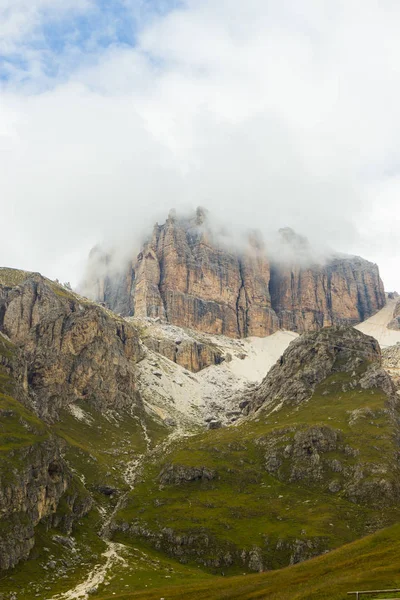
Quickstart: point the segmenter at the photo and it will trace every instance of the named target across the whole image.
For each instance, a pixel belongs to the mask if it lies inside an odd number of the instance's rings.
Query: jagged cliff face
[[[281,328],[302,332],[319,329],[325,326],[355,324],[370,316],[385,305],[384,290],[377,266],[357,257],[335,257],[318,264],[307,251],[307,241],[289,229],[281,230],[282,246],[282,260],[271,262],[263,245],[258,238],[249,238],[247,247],[239,252],[230,249],[223,237],[217,237],[208,225],[206,211],[198,209],[195,218],[183,220],[171,215],[163,225],[155,227],[151,239],[145,244],[136,261],[118,275],[107,269],[107,257],[102,258],[98,250],[92,266],[102,264],[91,288],[96,300],[106,303],[111,309],[126,315],[156,318],[182,327],[186,327],[213,334],[223,334],[231,337],[266,336]],[[273,255],[280,255],[280,250]]]
[[[207,226],[204,213],[199,210],[194,220],[182,221],[170,216],[165,225],[155,228],[151,240],[139,255],[135,269],[135,277],[132,288],[133,312],[136,316],[159,317],[173,324],[210,333],[238,337],[253,335],[265,336],[276,330],[279,324],[272,309],[269,293],[269,265],[260,248],[253,244],[243,258],[228,250],[220,244]]]
[[[38,415],[49,420],[55,420],[61,409],[79,399],[85,399],[98,409],[112,408],[117,409],[129,406],[139,401],[135,395],[135,384],[134,365],[143,356],[137,333],[134,327],[90,302],[85,304],[66,290],[37,274],[21,274],[17,285],[6,283],[0,284],[0,331],[6,334],[11,341],[22,346],[26,367],[26,383],[29,387],[30,399]],[[0,270],[0,281],[4,271]]]
[[[69,533],[75,521],[88,512],[91,506],[91,499],[89,495],[68,467],[62,455],[62,442],[53,435],[47,426],[19,401],[27,402],[25,380],[25,365],[19,349],[0,334],[0,533],[0,570],[13,567],[21,560],[27,558],[35,543],[35,527],[40,523],[48,528],[57,527],[65,533]]]
[[[335,258],[323,265],[314,265],[310,267],[300,267],[294,264],[282,264],[273,266],[271,292],[273,305],[282,328],[300,332],[317,330],[322,327],[336,325],[352,325],[364,320],[382,308],[385,304],[384,290],[377,266],[358,257]]]
[[[70,534],[75,522],[92,508],[92,495],[77,476],[75,465],[69,462],[74,443],[80,447],[79,464],[83,464],[85,440],[71,441],[71,431],[64,425],[75,409],[83,411],[76,403],[81,402],[94,416],[87,422],[94,423],[94,418],[112,413],[115,421],[118,417],[129,430],[140,429],[140,417],[143,406],[136,388],[135,364],[143,357],[144,351],[135,327],[104,308],[84,300],[67,289],[35,273],[0,268],[0,570],[7,569],[28,558],[35,543],[37,525],[46,530],[55,528],[63,534]],[[101,483],[102,473],[95,476],[96,485]],[[102,440],[105,452],[111,442]],[[137,443],[132,439],[130,445]]]

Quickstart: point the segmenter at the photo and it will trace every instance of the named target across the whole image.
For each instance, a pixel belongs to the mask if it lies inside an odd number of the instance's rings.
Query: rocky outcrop
[[[388,347],[382,350],[382,365],[384,369],[388,372],[396,386],[399,391],[400,389],[400,344],[396,344],[398,345]]]
[[[294,331],[301,332],[317,330],[323,327],[335,325],[353,325],[364,320],[382,308],[386,302],[384,290],[377,266],[359,257],[340,255],[317,259],[307,241],[289,228],[280,230],[277,255],[281,255],[282,259],[274,263],[271,274],[271,296],[272,304],[279,318],[280,327]]]
[[[177,485],[194,481],[212,481],[217,475],[215,471],[206,467],[192,467],[184,465],[170,464],[165,466],[164,466],[159,476],[159,480],[162,485]]]
[[[206,335],[189,330],[185,331],[180,328],[166,324],[156,323],[151,319],[141,319],[139,320],[133,319],[141,329],[141,338],[145,346],[151,350],[166,357],[173,362],[193,372],[198,372],[209,366],[221,364],[225,359],[222,350],[214,343],[209,340]]]
[[[277,431],[266,440],[259,440],[260,446],[265,446],[265,467],[268,473],[283,482],[306,484],[317,487],[331,494],[339,494],[355,504],[365,504],[379,508],[396,504],[400,497],[400,487],[398,483],[398,469],[394,457],[383,457],[380,462],[371,463],[361,459],[355,460],[361,452],[348,444],[342,431],[326,425],[315,425],[310,427],[300,426]],[[351,427],[356,427],[357,420],[382,418],[380,414],[369,409],[358,409],[351,414],[350,423]]]
[[[262,535],[262,547],[241,548],[229,541],[222,544],[214,538],[212,534],[205,532],[191,532],[187,534],[177,533],[169,527],[164,528],[159,532],[155,532],[138,523],[121,522],[114,526],[114,531],[120,531],[135,538],[140,537],[151,543],[158,551],[162,551],[183,563],[193,560],[218,574],[235,565],[246,569],[251,572],[261,572],[270,570],[280,564],[292,565],[303,561],[322,553],[328,546],[328,538],[317,537],[305,539],[289,538],[284,539],[273,536]]]
[[[14,567],[19,561],[27,559],[35,543],[35,527],[39,522],[50,528],[56,527],[67,533],[71,532],[74,522],[88,512],[91,506],[91,499],[80,484],[74,480],[71,472],[62,458],[59,443],[55,438],[50,437],[44,441],[27,445],[14,452],[12,457],[1,457],[7,465],[7,471],[0,470],[0,570]],[[15,467],[10,471],[12,463]]]
[[[40,523],[46,527],[57,527],[66,533],[70,532],[76,520],[88,512],[91,506],[91,499],[78,480],[74,478],[62,456],[62,442],[52,435],[50,430],[43,423],[18,401],[17,397],[26,399],[25,368],[21,354],[14,345],[0,334],[0,533],[0,570],[13,567],[20,561],[27,558],[35,543],[35,527]]]
[[[123,314],[156,318],[178,326],[191,328],[213,334],[221,334],[233,337],[243,337],[252,335],[265,336],[277,330],[278,320],[271,306],[269,288],[270,266],[260,241],[254,236],[249,238],[247,250],[241,255],[229,249],[229,244],[223,235],[219,236],[212,229],[207,220],[206,210],[198,209],[194,218],[179,219],[172,212],[164,225],[156,225],[151,238],[139,254],[132,270],[128,269],[131,279],[130,289],[124,299],[112,288],[107,287],[109,280],[101,274],[97,286],[85,285],[84,290],[97,290],[96,299],[104,302],[114,310],[124,305]],[[114,281],[126,280],[125,275],[116,275]],[[95,270],[96,266],[92,260],[91,267]],[[95,279],[92,275],[87,281]]]
[[[98,409],[127,407],[140,403],[136,393],[134,365],[143,356],[138,335],[133,326],[98,306],[81,300],[60,286],[36,274],[27,274],[18,285],[0,284],[0,331],[7,335],[11,341],[21,346],[26,364],[26,372],[31,404],[39,416],[54,421],[62,408],[79,399],[85,399]]]
[[[251,234],[241,249],[225,234],[217,234],[209,222],[205,209],[198,209],[194,218],[178,218],[173,211],[163,226],[156,225],[151,238],[144,245],[136,260],[121,269],[109,255],[102,256],[98,248],[92,252],[84,290],[98,301],[103,302],[113,310],[122,314],[155,318],[173,324],[213,334],[223,334],[231,337],[266,336],[281,328],[301,332],[319,329],[324,326],[354,324],[362,321],[384,306],[385,297],[377,266],[358,257],[336,256],[324,259],[315,257],[306,240],[288,228],[280,231],[280,239],[273,251],[274,260],[269,260],[267,252],[259,235]]]
[[[400,330],[400,301],[397,301],[397,302],[394,309],[393,316],[392,320],[388,323],[388,328],[394,330]]]
[[[170,360],[195,373],[200,371],[208,366],[220,364],[224,359],[220,350],[214,346],[199,342],[193,339],[173,340],[166,338],[151,336],[146,336],[143,341],[148,348],[164,356]]]
[[[300,267],[296,265],[275,265],[272,276],[273,284],[271,290],[272,302],[282,328],[300,332],[317,330],[325,326],[340,325],[352,325],[364,320],[384,306],[385,298],[383,286],[379,276],[378,267],[358,257],[331,259],[327,264],[308,267]]]
[[[250,393],[248,398],[242,400],[243,411],[247,413],[257,410],[261,407],[266,410],[283,403],[290,405],[297,405],[310,398],[318,385],[333,373],[354,373],[354,384],[360,384],[368,368],[368,376],[372,378],[369,382],[370,386],[376,385],[380,377],[379,386],[385,387],[385,393],[392,393],[393,387],[389,377],[381,367],[381,352],[378,342],[372,337],[366,335],[351,327],[332,327],[316,332],[305,334],[292,342],[277,363],[273,366],[256,391]]]

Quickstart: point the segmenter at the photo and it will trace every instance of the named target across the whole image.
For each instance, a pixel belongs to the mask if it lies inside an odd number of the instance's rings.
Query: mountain
[[[103,427],[104,414],[117,414],[125,420],[123,425],[117,424],[124,434],[135,432],[137,439],[132,448],[142,444],[141,419],[145,419],[143,404],[136,390],[135,364],[142,359],[142,346],[135,327],[105,309],[78,297],[70,291],[38,274],[2,268],[0,272],[0,443],[1,458],[0,481],[0,569],[12,568],[23,559],[27,559],[37,540],[46,530],[62,536],[69,535],[82,517],[93,513],[94,491],[87,482],[94,479],[97,488],[105,481],[115,487],[115,477],[104,475],[111,467],[104,459],[104,438],[97,453],[95,442],[96,430],[89,436],[81,430],[75,439],[77,426],[92,423],[95,430]],[[84,477],[81,466],[87,460],[92,463],[90,476]],[[127,451],[120,442],[120,449],[114,453],[113,460],[118,460],[119,452]],[[113,429],[109,427],[108,443],[112,442]],[[74,425],[68,428],[73,414],[77,415]],[[76,548],[75,562],[83,557]],[[79,400],[86,412],[78,405]],[[96,464],[100,459],[103,466]]]
[[[113,528],[116,539],[134,544],[138,542],[157,549],[184,563],[200,565],[214,573],[234,574],[239,572],[269,570],[296,563],[341,545],[398,519],[399,486],[398,437],[400,433],[399,400],[390,377],[382,368],[380,347],[376,341],[352,328],[335,327],[302,336],[293,342],[259,386],[247,393],[237,404],[248,416],[236,421],[234,426],[208,432],[183,440],[145,465],[138,483],[116,515]]]
[[[34,596],[57,600],[95,595],[102,599],[154,587],[165,597],[164,590],[183,581],[213,586],[216,574],[232,575],[280,568],[326,552],[399,520],[398,449],[399,425],[398,395],[387,372],[396,373],[398,356],[394,349],[384,351],[384,365],[377,341],[351,327],[336,326],[302,334],[282,330],[245,339],[172,324],[162,309],[159,317],[123,316],[37,273],[2,268],[0,274],[0,594],[7,600],[29,600]],[[250,298],[270,293],[273,268],[270,263],[268,287],[263,245],[255,235],[251,238],[250,259],[205,242],[204,223],[197,224],[192,235],[172,216],[169,235],[181,230],[193,244],[188,262],[170,261],[176,250],[175,242],[163,243],[165,262],[186,269],[196,248],[204,259],[192,272],[210,282],[223,275],[230,282],[229,265],[239,265]],[[291,258],[293,244],[303,257],[309,252],[307,241],[286,231],[281,236],[292,239],[287,258]],[[146,266],[143,279],[135,283],[146,301],[151,296]],[[391,320],[395,299],[375,315],[378,322]],[[161,263],[154,259],[146,258],[153,267]],[[207,277],[205,265],[213,264]],[[218,310],[228,311],[223,302]],[[255,309],[250,318],[258,320]]]
[[[116,264],[112,256],[104,255],[99,248],[93,250],[89,259],[88,274],[82,290],[118,313],[158,319],[176,325],[212,334],[222,334],[230,337],[267,336],[281,328],[299,332],[315,330],[325,326],[355,324],[369,317],[385,305],[384,289],[377,266],[361,258],[335,254],[326,260],[315,257],[305,238],[297,235],[289,228],[282,229],[271,258],[259,235],[250,234],[242,248],[236,249],[227,231],[218,232],[212,227],[206,210],[198,208],[195,215],[189,218],[180,218],[172,211],[164,224],[155,226],[152,235],[129,265]]]
[[[233,600],[266,600],[311,600],[342,600],[347,597],[347,592],[359,589],[391,589],[398,587],[399,554],[400,548],[400,526],[397,524],[333,551],[293,566],[260,574],[249,574],[232,577],[214,577],[212,586],[209,581],[195,582],[188,580],[178,582],[165,593],[168,600],[224,600],[228,599]],[[122,594],[119,600],[160,600],[160,589],[150,591]]]
[[[109,407],[118,408],[131,405],[135,390],[135,378],[133,366],[142,356],[138,335],[134,327],[112,313],[108,313],[100,307],[76,297],[66,289],[37,274],[0,268],[0,331],[8,337],[12,343],[23,345],[26,364],[26,377],[32,402],[39,416],[49,421],[56,419],[61,409],[78,399],[84,399],[103,410]]]
[[[62,443],[43,422],[25,405],[29,404],[26,394],[26,370],[18,348],[0,333],[0,529],[1,533],[0,546],[0,570],[12,568],[23,559],[27,559],[35,544],[35,529],[40,524],[48,529],[56,527],[68,535],[78,519],[89,512],[92,502],[90,495],[63,458]]]

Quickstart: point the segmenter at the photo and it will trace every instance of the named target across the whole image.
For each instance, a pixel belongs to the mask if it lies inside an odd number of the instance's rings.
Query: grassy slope
[[[325,381],[316,391],[312,399],[299,407],[281,410],[269,418],[211,432],[182,441],[163,462],[177,465],[206,466],[217,471],[219,478],[206,482],[194,481],[186,484],[159,486],[158,475],[163,464],[149,464],[144,479],[131,494],[128,502],[118,515],[118,522],[137,523],[156,533],[166,526],[179,534],[207,533],[216,547],[251,549],[254,545],[263,548],[267,568],[279,568],[288,564],[290,550],[275,552],[276,544],[281,540],[322,540],[324,547],[332,549],[398,520],[398,509],[362,506],[348,501],[341,492],[333,494],[326,489],[332,479],[340,479],[344,476],[333,472],[325,474],[325,479],[317,482],[301,481],[294,483],[283,481],[267,473],[265,469],[265,443],[273,439],[277,445],[284,446],[291,442],[296,431],[314,424],[326,424],[340,432],[343,445],[348,444],[359,453],[356,458],[337,451],[325,454],[324,459],[338,459],[347,467],[357,464],[391,466],[390,472],[384,476],[389,479],[398,477],[392,467],[395,450],[394,429],[385,411],[386,396],[378,390],[352,390],[342,393],[342,386],[350,377],[345,374],[336,374]],[[234,574],[247,570],[237,566],[221,569],[227,574]],[[362,408],[359,418],[350,425],[350,412]],[[211,547],[209,559],[216,555]]]
[[[216,577],[210,582],[195,584],[185,581],[180,586],[168,588],[161,588],[155,591],[113,595],[99,594],[99,600],[108,600],[113,597],[122,600],[133,600],[138,597],[144,600],[178,600],[192,599],[201,600],[251,600],[267,598],[271,600],[344,600],[348,591],[357,590],[400,588],[400,524],[389,528],[342,547],[329,553],[294,566],[262,574],[228,578]],[[368,596],[362,596],[367,600]]]
[[[95,410],[88,404],[83,401],[75,404],[82,410],[87,421],[78,419],[68,412],[64,411],[59,422],[54,427],[54,431],[67,442],[66,457],[69,463],[76,471],[84,476],[88,489],[94,489],[100,484],[105,484],[123,490],[128,488],[122,475],[128,463],[148,451],[148,444],[152,446],[162,440],[168,433],[167,428],[153,420],[144,412],[133,415],[127,412],[102,414]]]
[[[396,511],[385,511],[385,519],[380,512],[351,504],[339,494],[334,496],[318,485],[287,484],[266,473],[261,441],[284,433],[281,442],[287,444],[293,434],[286,429],[324,423],[341,430],[348,444],[360,451],[357,461],[382,462],[383,455],[389,462],[393,452],[392,427],[383,410],[385,398],[380,392],[355,390],[341,394],[342,380],[336,376],[318,389],[312,400],[296,410],[278,412],[265,422],[261,421],[205,434],[181,442],[165,461],[192,466],[208,466],[218,471],[219,479],[215,481],[160,488],[156,480],[162,463],[149,464],[143,481],[132,494],[128,505],[120,512],[119,519],[125,521],[139,520],[155,530],[168,525],[178,532],[207,531],[219,542],[249,547],[262,544],[264,533],[272,540],[320,536],[328,539],[328,546],[332,548],[360,536],[364,531],[397,518]],[[265,598],[342,598],[343,592],[354,587],[398,587],[399,526],[386,531],[297,566],[262,575],[230,578],[212,577],[194,564],[182,565],[149,547],[143,540],[132,540],[118,533],[116,539],[128,544],[127,568],[110,579],[108,589],[112,595],[104,596],[105,586],[100,591],[99,597],[182,598]],[[135,417],[125,415],[121,421],[113,424],[102,416],[89,414],[94,420],[90,426],[66,413],[55,431],[68,442],[67,459],[80,474],[84,473],[89,489],[101,483],[124,487],[121,471],[126,463],[147,448],[141,425]],[[51,589],[48,594],[68,588],[80,581],[105,547],[96,534],[99,524],[98,515],[93,512],[82,520],[75,533],[77,541],[86,552],[81,564],[67,571],[62,581],[51,583],[52,573],[47,574],[42,568],[51,555],[60,561],[68,558],[68,552],[52,541],[53,532],[46,532],[38,528],[37,543],[30,561],[3,575],[0,581],[0,591],[20,590],[36,580],[37,591],[43,592],[43,585]],[[0,409],[12,410],[14,414],[2,421],[0,432],[1,465],[9,452],[48,435],[47,427],[12,398],[9,378],[3,370],[0,374]],[[361,415],[354,427],[349,424],[348,411],[367,407],[373,412]],[[149,421],[147,425],[153,443],[163,438],[166,431]],[[269,568],[278,568],[285,564],[285,557],[274,559],[271,553]],[[120,595],[127,586],[132,590],[143,590],[132,596]],[[12,353],[12,347],[1,339],[3,354]],[[242,572],[239,568],[224,569],[228,575]],[[163,591],[148,595],[144,590],[154,587]],[[31,589],[26,594],[19,592],[20,599],[31,598]],[[185,581],[184,587],[174,589],[181,579]],[[205,578],[209,583],[192,583]],[[344,458],[333,453],[331,458]]]

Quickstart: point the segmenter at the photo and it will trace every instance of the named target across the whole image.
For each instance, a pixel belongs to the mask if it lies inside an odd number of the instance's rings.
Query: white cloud
[[[86,12],[89,8],[93,7],[92,0],[0,0],[0,53],[6,53],[21,52],[21,44],[27,48],[32,41],[39,41],[43,38],[40,32],[44,21],[53,19],[58,20],[63,18],[72,11],[80,13]]]
[[[2,262],[43,271],[54,277],[76,281],[82,268],[80,258],[94,242],[108,235],[133,239],[152,218],[162,219],[170,207],[205,205],[220,219],[266,230],[291,225],[318,242],[327,242],[339,250],[361,253],[380,264],[387,287],[400,287],[398,263],[400,259],[398,196],[400,115],[398,109],[400,98],[400,40],[396,27],[400,17],[400,6],[393,1],[342,1],[304,0],[276,2],[261,0],[190,0],[181,8],[145,22],[135,49],[116,45],[98,51],[90,60],[76,47],[75,65],[67,81],[46,81],[46,92],[31,94],[32,88],[9,83],[2,93],[0,116],[1,190],[6,231],[0,242]],[[19,32],[29,25],[14,26],[12,19],[8,26],[10,44],[21,45]],[[44,4],[31,0],[30,31]],[[34,71],[36,81],[40,80],[40,71]]]

